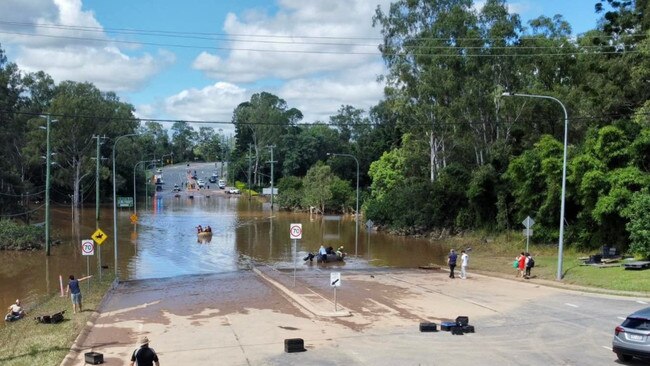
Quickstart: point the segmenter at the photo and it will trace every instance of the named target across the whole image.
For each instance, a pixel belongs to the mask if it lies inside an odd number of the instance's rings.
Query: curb
[[[110,299],[113,295],[114,290],[119,284],[119,280],[115,279],[112,284],[100,302],[97,308],[86,322],[86,324],[75,339],[68,352],[60,364],[60,366],[70,366],[76,361],[77,357],[83,350],[80,346],[86,339],[91,330],[95,325],[95,323],[101,314],[100,310]]]
[[[304,299],[299,295],[290,290],[283,285],[264,274],[260,270],[253,266],[252,270],[255,273],[291,298],[295,302],[307,310],[315,315],[323,317],[347,317],[352,315],[350,311],[346,309],[341,310],[334,312],[323,311],[319,310],[310,302]],[[329,300],[323,298],[324,301],[331,303]]]

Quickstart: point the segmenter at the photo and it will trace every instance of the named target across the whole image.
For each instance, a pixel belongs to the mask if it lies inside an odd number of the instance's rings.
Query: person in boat
[[[203,229],[201,225],[198,225],[197,228],[197,233],[199,233],[203,232]]]
[[[341,258],[345,256],[344,248],[345,247],[341,246],[337,249],[336,253],[337,257],[339,257]]]
[[[23,318],[26,314],[25,310],[23,308],[19,299],[16,299],[15,303],[8,307],[9,312],[6,316],[6,319],[17,320]]]
[[[332,246],[330,246],[326,248],[326,254],[335,254],[334,250]]]

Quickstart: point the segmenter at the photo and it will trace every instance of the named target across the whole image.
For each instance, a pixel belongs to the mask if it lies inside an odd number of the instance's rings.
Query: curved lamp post
[[[561,206],[558,249],[558,260],[557,279],[558,281],[562,280],[563,254],[563,243],[564,227],[565,205],[566,180],[567,160],[568,129],[569,120],[566,108],[562,102],[556,98],[550,96],[529,94],[510,93],[506,92],[501,95],[503,96],[512,97],[523,97],[545,99],[551,100],[557,102],[561,106],[564,113],[564,134],[563,157],[562,189],[561,192]]]
[[[174,153],[172,151],[171,153],[162,155],[162,156],[160,160],[162,165],[160,165],[164,167],[165,163],[164,157],[165,158],[167,156],[171,156],[172,158],[172,165],[173,163],[173,157]]]
[[[133,171],[133,191],[134,209],[134,213],[138,214],[137,213],[137,203],[136,182],[136,169],[139,164],[146,163],[154,163],[158,161],[154,159],[155,160],[146,160],[137,162],[134,166]]]
[[[356,170],[356,200],[355,223],[355,256],[359,255],[357,251],[358,249],[358,223],[359,219],[358,214],[359,216],[359,163],[357,159],[354,155],[341,153],[327,153],[327,156],[344,156],[353,158],[355,160],[357,169]]]
[[[113,145],[112,154],[112,164],[113,186],[113,219],[114,229],[113,233],[114,247],[114,269],[115,277],[118,278],[118,251],[117,228],[117,216],[116,193],[116,164],[115,157],[116,147],[119,141],[123,138],[134,136],[137,136],[137,134],[128,134],[117,137]]]

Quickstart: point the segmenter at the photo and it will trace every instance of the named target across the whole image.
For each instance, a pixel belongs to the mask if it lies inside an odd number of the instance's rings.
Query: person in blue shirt
[[[325,261],[327,260],[327,249],[323,246],[325,245],[321,245],[319,249],[319,253],[318,253],[322,260]]]
[[[454,277],[455,279],[454,270],[456,266],[457,259],[457,255],[454,249],[451,249],[447,261],[448,264],[450,269],[450,273],[449,277],[453,279]]]
[[[77,305],[80,313],[82,310],[82,297],[79,282],[88,279],[93,276],[88,276],[77,279],[71,274],[69,277],[69,282],[66,291],[66,295],[70,292],[73,308],[73,313],[77,313]]]

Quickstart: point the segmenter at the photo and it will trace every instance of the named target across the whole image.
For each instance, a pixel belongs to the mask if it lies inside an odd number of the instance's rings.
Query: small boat
[[[315,256],[317,260],[317,263],[321,263],[338,262],[343,261],[345,257],[345,254],[344,254],[340,256],[336,254],[327,254],[324,259],[322,256],[318,255]]]
[[[213,233],[212,232],[208,232],[204,231],[202,232],[200,232],[197,234],[199,238],[204,238],[211,237]]]

